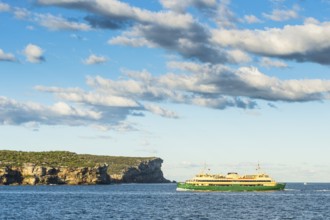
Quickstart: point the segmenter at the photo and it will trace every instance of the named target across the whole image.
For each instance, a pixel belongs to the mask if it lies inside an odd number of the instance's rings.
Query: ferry
[[[216,174],[216,175],[203,172],[198,174],[192,179],[182,183],[177,183],[177,191],[191,191],[189,190],[198,191],[259,191],[267,191],[284,190],[286,183],[278,183],[274,180],[266,173],[260,172],[256,174],[240,176],[237,172],[230,172],[226,175]],[[260,170],[259,164],[257,170]]]

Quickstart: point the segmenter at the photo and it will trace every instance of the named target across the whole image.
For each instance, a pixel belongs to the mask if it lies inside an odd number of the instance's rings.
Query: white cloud
[[[147,39],[140,37],[132,37],[122,36],[118,36],[113,38],[108,41],[109,44],[118,45],[124,45],[134,47],[141,47],[145,46],[150,47],[155,47],[155,46],[151,41],[150,43]],[[128,35],[132,36],[129,32]]]
[[[221,0],[219,4],[218,5],[216,12],[215,21],[219,27],[224,28],[234,28],[236,24],[236,23],[242,21],[238,18],[237,18],[234,12],[230,10],[229,6],[231,2],[231,0]]]
[[[22,103],[0,96],[0,124],[25,125],[36,124],[82,126],[91,126],[98,129],[105,130],[113,129],[120,130],[135,130],[134,126],[126,121],[128,116],[143,116],[146,111],[163,117],[178,118],[176,113],[160,106],[161,103],[180,103],[218,109],[234,108],[253,109],[257,107],[257,100],[295,102],[319,101],[330,99],[330,80],[281,80],[275,77],[270,77],[260,72],[256,67],[243,67],[235,70],[222,65],[203,64],[184,62],[170,62],[168,67],[185,72],[177,73],[172,72],[163,75],[155,76],[145,70],[139,72],[124,70],[125,77],[121,77],[119,80],[107,79],[99,76],[87,78],[86,82],[89,87],[88,91],[78,88],[67,88],[36,86],[37,91],[53,93],[60,101],[51,106],[45,106],[35,103]]]
[[[106,95],[102,93],[98,93],[84,92],[83,90],[79,89],[64,89],[56,87],[52,87],[36,86],[35,89],[39,91],[53,93],[57,94],[58,97],[64,100],[72,102],[81,103],[87,103],[91,105],[100,105],[110,107],[139,107],[139,104],[133,100],[128,98],[117,96],[110,94]]]
[[[98,56],[94,54],[91,54],[89,57],[84,60],[84,63],[88,65],[101,64],[106,62],[109,60],[106,57],[102,56]]]
[[[169,74],[161,76],[158,80],[172,90],[179,90],[193,92],[197,94],[207,94],[212,98],[216,99],[222,96],[237,97],[245,97],[253,99],[260,99],[272,101],[286,101],[290,102],[307,101],[327,99],[330,92],[330,81],[326,80],[281,80],[277,78],[268,76],[260,72],[257,68],[249,67],[244,67],[234,70],[228,68],[221,65],[201,65],[200,68],[193,68],[198,71],[191,75],[179,75]],[[187,64],[182,65],[189,68],[186,70],[191,70]]]
[[[204,25],[197,23],[192,23],[184,28],[178,27],[163,26],[155,23],[152,23],[147,25],[136,25],[129,31],[125,32],[120,36],[113,38],[108,41],[111,44],[123,44],[127,46],[136,46],[159,47],[176,52],[186,58],[198,59],[203,62],[220,63],[224,63],[228,62],[234,63],[239,59],[235,59],[235,54],[226,51],[216,45],[211,45],[209,41],[210,35],[209,31],[205,27]]]
[[[0,124],[7,125],[14,125],[35,124],[60,125],[64,125],[77,126],[89,124],[87,122],[93,123],[98,121],[102,116],[99,112],[83,109],[76,108],[65,103],[61,102],[56,103],[52,106],[44,106],[40,104],[36,103],[21,103],[11,99],[4,97],[0,97]]]
[[[26,56],[28,61],[32,63],[39,63],[45,61],[45,58],[43,56],[44,51],[38,46],[33,44],[28,44],[24,50],[23,52],[25,56]]]
[[[183,1],[165,0],[160,0],[160,2],[164,8],[171,9],[171,10],[182,13],[189,7],[196,7],[200,9],[207,8],[212,8],[216,6],[217,2],[216,0],[187,0]]]
[[[260,19],[253,15],[245,15],[244,18],[245,21],[250,24],[257,23],[261,23],[262,21]]]
[[[174,12],[168,11],[170,12],[159,11],[161,12],[154,12],[136,7],[131,6],[127,3],[116,0],[105,0],[91,1],[69,0],[64,1],[46,0],[38,0],[38,3],[44,5],[55,5],[79,9],[84,9],[88,11],[96,14],[99,16],[104,16],[110,19],[121,21],[128,20],[151,23],[157,23],[160,25],[165,25],[173,27],[180,27],[184,28],[187,24],[193,20],[192,16],[187,14],[178,14]]]
[[[178,54],[187,59],[197,59],[202,62],[217,64],[247,62],[251,59],[247,53],[254,53],[258,55],[295,60],[301,62],[316,62],[322,64],[329,64],[330,62],[328,42],[328,26],[327,22],[319,24],[312,23],[310,18],[304,25],[287,25],[282,28],[268,28],[264,30],[242,30],[234,29],[237,22],[246,22],[250,23],[261,22],[255,15],[247,15],[240,20],[230,8],[231,0],[192,0],[182,1],[160,0],[163,7],[171,10],[153,11],[133,6],[128,3],[117,0],[99,0],[95,1],[65,0],[60,1],[52,0],[37,0],[38,4],[57,6],[89,13],[84,19],[90,24],[73,23],[65,20],[60,22],[70,22],[66,26],[76,29],[103,28],[114,29],[127,28],[118,36],[112,37],[107,43],[112,44],[117,44],[135,47],[159,47]],[[267,18],[275,20],[285,20],[299,17],[300,6],[294,4],[291,9],[282,8],[279,4],[271,13],[264,14]],[[185,9],[189,7],[200,7],[202,12],[206,12],[209,18],[207,23],[202,23]],[[211,29],[217,24],[218,29]],[[272,1],[278,3],[282,1]]]
[[[201,65],[196,63],[190,62],[182,62],[172,61],[167,63],[167,67],[173,69],[177,69],[186,71],[191,72],[196,72],[194,73],[202,72],[204,67]]]
[[[88,84],[93,87],[103,91],[106,94],[114,94],[119,96],[130,97],[136,100],[151,101],[171,101],[177,103],[195,104],[201,103],[201,105],[210,105],[209,107],[219,106],[214,104],[226,102],[230,106],[234,106],[238,107],[238,103],[244,106],[242,100],[237,99],[237,97],[244,97],[252,99],[260,99],[272,101],[286,101],[290,102],[301,101],[321,100],[326,98],[330,90],[330,81],[314,80],[281,80],[273,77],[269,77],[259,71],[258,69],[245,67],[237,70],[232,70],[221,65],[202,65],[198,68],[194,67],[193,70],[186,62],[181,67],[185,67],[187,71],[198,71],[188,74],[175,74],[171,73],[155,77],[151,77],[148,81],[143,74],[131,75],[135,80],[116,81],[108,80],[100,77],[90,78]]]
[[[192,4],[192,1],[187,0],[185,1],[181,1],[165,0],[160,0],[160,2],[164,8],[170,9],[174,11],[180,12],[184,12],[186,8]]]
[[[14,12],[13,12],[16,18],[19,19],[26,19],[30,17],[32,13],[26,9],[22,8],[15,8]]]
[[[10,5],[9,5],[5,3],[0,2],[0,12],[5,12],[10,11]]]
[[[312,17],[307,17],[309,18],[305,18],[304,23],[305,24],[311,24],[318,25],[322,23],[316,19]]]
[[[81,31],[88,31],[92,30],[92,27],[88,24],[80,22],[67,20],[67,19],[61,16],[56,16],[48,13],[46,14],[34,13],[25,8],[16,7],[11,10],[10,11],[14,14],[15,18],[37,23],[42,26],[54,31],[62,30]],[[0,12],[2,7],[3,11],[4,10],[8,8],[8,10],[11,8],[6,7],[5,4],[1,5],[1,2],[0,4]]]
[[[299,6],[295,5],[292,9],[286,10],[274,9],[271,14],[263,13],[263,16],[268,19],[275,21],[283,21],[298,18],[299,16],[298,12],[299,12],[300,9]]]
[[[45,27],[51,30],[63,30],[82,31],[89,31],[92,29],[90,25],[73,21],[69,21],[64,18],[60,16],[56,16],[49,14],[35,14],[35,16],[34,18],[40,25]]]
[[[289,66],[286,63],[278,60],[273,60],[269,58],[265,57],[264,57],[260,60],[260,64],[261,66],[270,68],[271,67],[282,68],[286,68]]]
[[[101,118],[101,113],[99,112],[92,111],[88,110],[84,110],[72,107],[67,104],[63,102],[59,102],[55,104],[49,109],[56,114],[58,114],[62,116],[87,117],[87,118],[97,120]]]
[[[131,131],[136,130],[135,126],[131,123],[125,121],[127,113],[126,111],[118,111],[121,109],[111,109],[107,111],[100,109],[98,110],[92,109],[87,106],[82,106],[76,107],[63,102],[58,102],[50,106],[46,106],[36,103],[24,103],[5,97],[0,97],[0,125],[20,125],[35,129],[42,125],[48,125],[52,126],[56,125],[75,126],[88,126],[99,130],[106,131],[110,129],[120,131]]]
[[[6,61],[13,62],[17,61],[17,60],[14,55],[10,53],[5,53],[1,48],[0,50],[0,61]]]
[[[287,25],[282,28],[270,28],[263,30],[213,30],[212,33],[214,43],[222,47],[231,47],[240,49],[252,53],[265,56],[276,57],[284,59],[290,59],[302,62],[309,61],[324,64],[330,64],[330,57],[328,56],[330,49],[330,26],[330,22],[325,22],[319,24],[309,23],[302,25]]]
[[[38,0],[39,4],[48,5],[54,5],[72,9],[88,11],[91,14],[87,20],[93,27],[112,28],[129,27],[128,30],[121,35],[113,38],[108,41],[111,44],[121,44],[129,46],[137,46],[160,47],[170,51],[176,52],[186,58],[198,59],[203,62],[219,63],[230,62],[233,60],[230,54],[227,54],[225,50],[209,44],[210,33],[207,27],[196,19],[189,13],[179,13],[172,11],[160,11],[156,12],[132,6],[126,3],[115,0],[82,1],[78,0],[63,1],[42,0]],[[234,22],[235,18],[231,15],[230,10],[227,10],[228,0],[223,0],[221,4],[220,10],[217,16],[225,16],[228,22]],[[221,10],[226,12],[226,16],[222,14]]]
[[[227,51],[229,59],[233,63],[246,63],[251,61],[251,57],[246,53],[241,50],[235,49],[233,50],[229,50]]]
[[[178,118],[178,116],[175,112],[167,110],[157,105],[151,104],[147,104],[143,106],[145,107],[145,109],[157,115],[159,115],[163,117],[172,118]]]

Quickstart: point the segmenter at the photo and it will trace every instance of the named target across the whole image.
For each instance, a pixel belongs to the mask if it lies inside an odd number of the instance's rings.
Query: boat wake
[[[190,189],[177,188],[176,187],[176,191],[194,191]]]
[[[302,191],[299,189],[293,189],[285,188],[284,191]]]
[[[330,189],[322,189],[318,190],[316,190],[314,191],[321,192],[330,192]]]

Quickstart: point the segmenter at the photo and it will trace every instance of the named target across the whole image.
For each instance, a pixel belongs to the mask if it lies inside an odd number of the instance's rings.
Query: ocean
[[[330,219],[330,183],[312,183],[305,185],[301,183],[288,183],[285,191],[267,192],[176,192],[176,184],[129,184],[85,186],[9,186],[0,186],[0,219],[72,219],[76,220],[89,219],[172,219],[184,220],[233,219],[251,219],[255,220],[274,219],[310,219],[317,220]]]

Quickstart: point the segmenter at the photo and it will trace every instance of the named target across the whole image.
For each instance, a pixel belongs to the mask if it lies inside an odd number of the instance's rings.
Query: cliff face
[[[25,164],[22,166],[16,167],[12,167],[8,166],[0,168],[0,184],[9,185],[16,185],[21,184],[25,185],[48,184],[68,184],[72,185],[87,184],[110,184],[110,178],[107,172],[108,165],[89,167],[74,168],[64,167],[52,167],[36,166],[32,164]]]
[[[111,178],[113,182],[122,183],[165,183],[170,182],[170,181],[164,178],[163,173],[161,169],[161,166],[163,162],[163,160],[159,158],[143,161],[141,161],[139,165],[129,167],[123,170],[122,171],[121,173],[117,174],[111,174]]]
[[[162,159],[153,157],[120,157],[96,155],[79,154],[63,151],[39,152],[5,151],[0,151],[0,185],[25,184],[25,185],[48,184],[68,184],[72,185],[87,184],[133,183],[165,183],[169,181],[164,178],[161,168],[163,161]],[[99,164],[106,164],[101,166]]]

